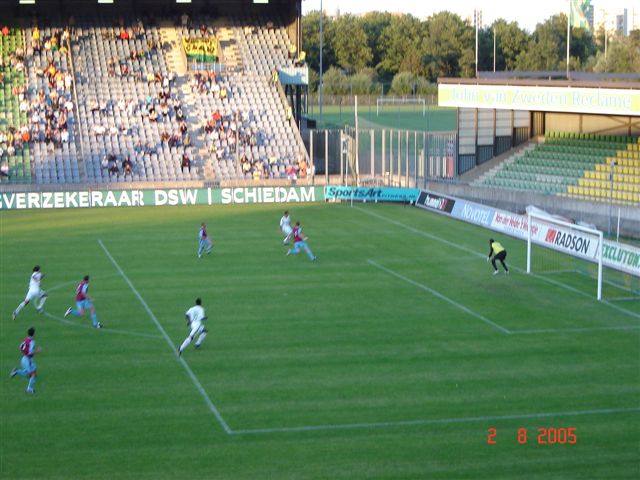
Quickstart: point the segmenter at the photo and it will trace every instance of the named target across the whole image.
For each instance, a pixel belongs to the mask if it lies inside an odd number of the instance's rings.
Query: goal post
[[[598,300],[602,300],[603,256],[603,233],[598,230],[581,226],[558,220],[552,217],[529,212],[527,216],[528,223],[527,228],[527,273],[537,273],[533,260],[538,256],[542,256],[543,252],[536,252],[535,245],[555,252],[561,256],[567,258],[575,259],[579,262],[587,262],[597,267],[593,274],[597,279],[597,288],[596,295]],[[555,266],[557,271],[565,273],[581,273],[574,261],[558,260]]]
[[[426,99],[419,97],[378,97],[376,100],[376,116],[379,116],[381,107],[385,105],[422,105],[422,116],[424,117],[426,114]]]

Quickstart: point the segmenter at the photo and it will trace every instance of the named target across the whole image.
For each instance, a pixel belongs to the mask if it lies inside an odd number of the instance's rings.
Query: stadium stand
[[[158,27],[137,21],[119,25],[100,21],[77,29],[77,41],[72,48],[76,63],[76,80],[82,137],[86,140],[88,149],[85,157],[88,182],[164,181],[196,180],[202,177],[192,148],[183,144],[189,129],[185,119],[180,119],[182,103],[176,83],[176,75],[167,68]],[[185,155],[189,158],[191,168],[184,170],[182,166]],[[123,164],[128,159],[131,166]]]
[[[2,62],[0,66],[0,173],[0,183],[28,183],[32,182],[31,159],[32,153],[29,141],[23,138],[30,138],[30,130],[28,126],[28,113],[20,108],[26,97],[26,85],[24,57],[24,38],[21,30],[11,26],[8,35],[0,35],[1,58]],[[26,130],[29,135],[22,138]]]
[[[194,131],[199,132],[196,141],[201,147],[201,152],[208,160],[217,180],[281,178],[303,175],[305,170],[298,163],[302,147],[297,133],[287,116],[287,101],[279,86],[270,81],[272,70],[292,63],[286,58],[287,41],[284,28],[274,26],[278,23],[271,20],[245,27],[243,20],[236,19],[230,24],[208,23],[197,29],[181,27],[182,38],[199,39],[211,38],[213,31],[238,49],[241,61],[240,68],[216,72],[199,71],[192,76],[189,90],[183,90],[187,103],[195,112]]]
[[[558,132],[546,132],[544,142],[506,161],[477,180],[474,185],[488,187],[527,191],[543,194],[596,201],[613,201],[620,204],[636,205],[640,203],[640,141],[637,137]],[[616,162],[613,166],[613,180],[610,177],[612,167],[610,162]]]
[[[2,144],[3,172],[8,171],[10,177],[2,176],[0,182],[46,184],[242,180],[304,176],[306,168],[304,147],[297,129],[291,120],[291,110],[281,86],[272,80],[273,71],[293,64],[287,55],[292,43],[280,20],[263,18],[199,18],[203,23],[196,28],[187,21],[147,23],[138,20],[93,19],[78,21],[73,28],[42,24],[14,30],[2,40],[3,75],[2,131],[28,129],[31,138],[14,149]],[[183,72],[168,57],[179,51],[186,65]],[[24,64],[14,69],[16,50],[25,56]],[[22,100],[26,101],[25,111],[21,111]]]
[[[32,128],[34,175],[36,184],[63,183],[76,183],[80,181],[77,146],[75,140],[75,121],[74,112],[77,111],[72,90],[73,81],[68,52],[69,30],[54,28],[40,28],[34,26],[25,30],[27,49],[28,103],[28,114]]]

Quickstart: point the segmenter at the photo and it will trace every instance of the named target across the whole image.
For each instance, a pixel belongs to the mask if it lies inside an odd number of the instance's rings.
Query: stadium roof
[[[29,15],[33,13],[53,15],[113,14],[114,15],[132,13],[143,15],[153,14],[157,16],[169,15],[186,11],[188,12],[233,15],[251,15],[263,13],[286,15],[301,11],[301,0],[3,0],[2,5],[8,5],[15,16]]]

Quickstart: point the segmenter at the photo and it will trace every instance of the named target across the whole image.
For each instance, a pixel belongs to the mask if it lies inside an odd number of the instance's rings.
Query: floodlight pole
[[[493,31],[493,71],[495,74],[496,70],[496,31],[495,26],[494,24]]]
[[[608,234],[610,237],[611,233],[612,208],[613,193],[614,173],[614,166],[616,165],[616,161],[612,159],[610,163],[610,194],[608,226]]]
[[[323,4],[322,0],[320,2],[320,11],[319,34],[320,37],[319,42],[319,53],[320,57],[319,62],[319,112],[320,120],[322,123],[323,115]]]
[[[474,13],[475,33],[475,73],[476,79],[478,76],[478,22],[478,17],[479,17],[477,9],[474,9]]]

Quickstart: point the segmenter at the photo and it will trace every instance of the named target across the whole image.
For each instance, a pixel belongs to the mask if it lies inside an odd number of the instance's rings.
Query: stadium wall
[[[0,192],[0,211],[9,210],[42,209],[89,208],[163,206],[171,206],[262,203],[304,203],[324,200],[324,187],[273,186],[275,187],[248,187],[137,189],[120,190],[116,189],[98,190],[81,190],[26,192]]]
[[[621,220],[620,227],[621,235],[634,238],[640,238],[640,218],[638,206],[623,206],[615,205],[610,209],[609,202],[592,202],[549,195],[541,195],[522,191],[500,190],[475,187],[465,184],[430,182],[426,188],[435,192],[464,199],[514,212],[524,212],[527,206],[532,205],[555,214],[570,218],[577,222],[580,221],[596,225],[598,229],[606,231],[609,223],[609,214],[612,210],[614,227],[617,222],[618,212]]]
[[[486,162],[510,149],[527,141],[532,134],[531,113],[526,111],[466,108],[458,108],[458,126],[459,139],[458,174],[462,174]]]
[[[417,207],[445,215],[523,240],[527,239],[529,226],[527,213],[520,214],[507,210],[492,207],[452,196],[439,195],[430,190],[421,190],[415,203]],[[603,265],[635,276],[640,278],[640,248],[604,239],[603,245]],[[590,242],[575,242],[565,243],[555,240],[563,237],[551,236],[549,227],[532,222],[532,233],[537,238],[536,243],[576,256],[595,262],[595,248],[580,251],[576,245],[584,245],[588,246]],[[578,235],[574,232],[564,232],[568,235]]]
[[[544,121],[545,123],[545,129],[541,134],[549,131],[558,132],[587,133],[613,135],[636,136],[640,135],[640,117],[622,116],[613,116],[582,114],[556,113],[546,113]]]

